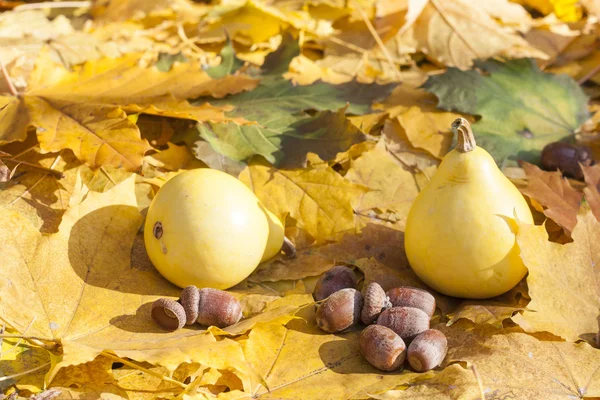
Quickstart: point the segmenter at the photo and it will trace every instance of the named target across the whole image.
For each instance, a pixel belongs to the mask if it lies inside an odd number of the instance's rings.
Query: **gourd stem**
[[[451,126],[453,131],[457,136],[457,143],[455,147],[456,150],[463,153],[469,152],[474,150],[476,146],[475,139],[471,128],[469,123],[466,119],[462,118],[458,118],[454,120]]]
[[[282,250],[287,257],[290,258],[295,258],[296,256],[296,250],[295,246],[292,241],[288,238],[284,236],[284,241],[282,246]]]

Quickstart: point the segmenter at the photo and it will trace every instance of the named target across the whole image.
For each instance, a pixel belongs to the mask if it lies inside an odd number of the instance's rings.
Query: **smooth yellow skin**
[[[263,208],[258,199],[249,188],[233,177],[221,171],[203,168],[184,172],[176,176],[163,185],[153,200],[149,208],[144,229],[144,238],[147,252],[156,269],[169,281],[182,288],[192,284],[200,288],[206,287],[225,289],[235,285],[250,275],[257,266],[263,255],[269,233],[269,225]],[[159,239],[154,236],[156,222],[162,223],[162,235]]]
[[[480,147],[476,147],[473,151],[462,153],[454,149],[446,155],[429,184],[419,193],[412,206],[407,219],[405,234],[405,247],[409,262],[416,274],[430,287],[446,295],[477,299],[497,296],[513,288],[528,272],[520,257],[515,235],[517,230],[515,218],[522,222],[533,224],[532,214],[524,198],[513,184],[503,175],[490,155]]]
[[[267,242],[266,247],[264,253],[260,262],[263,262],[271,258],[280,253],[283,243],[285,234],[283,225],[279,219],[275,215],[265,208],[265,212],[269,225],[269,233]]]

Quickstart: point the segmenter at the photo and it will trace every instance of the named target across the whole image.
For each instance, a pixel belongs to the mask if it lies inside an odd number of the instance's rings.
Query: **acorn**
[[[326,299],[323,303],[318,306],[316,313],[316,321],[318,326],[324,331],[330,333],[335,333],[343,331],[357,324],[360,320],[360,316],[363,303],[363,299],[361,293],[355,289],[351,288],[345,288],[334,293]]]
[[[198,319],[200,295],[198,287],[192,285],[185,288],[181,291],[179,302],[183,307],[186,313],[186,325],[191,325],[195,323]]]
[[[322,275],[317,282],[313,294],[313,296],[316,301],[320,301],[328,297],[339,290],[346,288],[355,288],[357,284],[357,279],[356,275],[352,269],[343,265],[339,265],[333,267]]]
[[[405,342],[410,341],[419,334],[430,328],[430,318],[425,312],[417,308],[411,307],[393,307],[383,311],[377,319],[377,324],[385,326],[391,329],[399,335]]]
[[[364,358],[374,367],[384,371],[393,371],[400,368],[406,357],[406,345],[402,338],[392,330],[382,325],[370,325],[362,331],[359,337],[359,349]]]
[[[440,365],[444,359],[447,353],[447,340],[445,336],[441,331],[433,329],[428,329],[415,337],[408,347],[408,361],[411,367],[417,372],[422,372],[430,370]]]
[[[226,327],[236,323],[242,318],[242,310],[240,302],[233,296],[227,292],[221,290],[210,288],[204,288],[199,290],[198,313],[197,322],[205,326],[216,326],[220,328]]]
[[[393,307],[413,307],[421,309],[423,311],[431,318],[435,312],[436,306],[436,302],[434,297],[428,291],[418,288],[406,286],[399,287],[388,290],[386,294]]]
[[[546,145],[542,151],[541,158],[541,163],[544,170],[552,171],[559,170],[566,176],[580,180],[584,179],[583,173],[580,164],[586,166],[590,166],[594,164],[594,160],[590,148],[562,142],[556,142]]]
[[[364,302],[361,314],[361,320],[364,324],[369,325],[375,321],[384,309],[391,307],[391,304],[383,288],[376,282],[370,282],[363,290],[363,296]]]
[[[175,300],[164,298],[160,298],[153,303],[151,312],[151,316],[155,323],[167,331],[174,331],[183,327],[186,322],[186,315],[183,306]]]

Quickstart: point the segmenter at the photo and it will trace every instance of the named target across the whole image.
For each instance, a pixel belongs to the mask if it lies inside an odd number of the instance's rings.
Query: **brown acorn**
[[[186,319],[185,311],[182,305],[175,300],[164,298],[160,298],[153,303],[151,313],[152,318],[155,322],[158,325],[162,328],[169,331],[174,331],[180,329],[185,325]]]
[[[197,322],[205,326],[216,326],[220,328],[226,327],[236,323],[242,318],[242,310],[240,302],[233,296],[227,292],[211,288],[204,288],[199,290],[199,306]]]
[[[330,333],[335,333],[343,331],[360,322],[360,315],[363,303],[363,299],[361,293],[355,289],[351,288],[345,288],[334,293],[326,299],[323,303],[318,306],[316,313],[316,321],[318,326],[324,331]]]
[[[440,365],[446,356],[447,350],[447,340],[445,336],[441,331],[433,329],[428,329],[415,337],[408,347],[408,361],[414,371],[421,372],[430,370]]]
[[[423,311],[431,318],[435,312],[436,306],[436,302],[434,297],[428,291],[418,288],[406,286],[391,289],[386,293],[393,307],[413,307],[421,309]]]
[[[343,265],[339,265],[333,267],[322,275],[317,282],[313,294],[313,296],[316,301],[320,301],[328,297],[332,294],[344,288],[355,288],[357,284],[357,279],[356,275],[352,269]]]
[[[361,314],[361,321],[367,325],[375,321],[384,309],[391,307],[391,304],[385,292],[377,282],[371,282],[363,289],[363,296],[364,302]]]
[[[411,307],[393,307],[383,311],[377,320],[377,324],[385,326],[391,329],[399,335],[406,342],[411,340],[420,333],[430,328],[430,317],[423,311],[417,308]]]
[[[198,318],[199,306],[199,301],[200,297],[199,290],[196,286],[188,286],[183,289],[180,295],[179,303],[183,306],[186,314],[186,325],[191,325],[195,323]]]
[[[589,166],[595,164],[591,150],[585,146],[579,146],[567,143],[558,142],[547,144],[542,151],[541,158],[541,163],[544,170],[552,171],[559,170],[565,175],[582,181],[584,178],[582,170],[579,164]]]
[[[381,325],[370,325],[362,331],[359,337],[359,345],[360,351],[363,356],[370,364],[379,369],[385,371],[393,371],[399,368],[405,360],[406,354],[406,347],[405,343],[400,336],[396,334],[393,330]]]

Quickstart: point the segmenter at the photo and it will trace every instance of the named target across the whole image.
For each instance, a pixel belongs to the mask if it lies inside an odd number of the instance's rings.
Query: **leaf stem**
[[[398,81],[402,81],[402,75],[399,69],[394,62],[393,59],[385,46],[385,45],[364,11],[360,5],[356,0],[352,0],[354,8],[358,11],[371,34],[380,48],[395,74]]]
[[[104,351],[99,354],[105,357],[121,363],[160,379],[165,381],[176,385],[184,389],[186,389],[188,385],[176,380],[153,371],[140,366],[123,358],[117,356],[107,352],[108,351]]]
[[[8,85],[9,93],[14,96],[18,96],[19,94],[13,83],[3,62],[0,59],[0,69],[3,77],[7,85]]]
[[[32,3],[20,5],[15,7],[14,10],[17,11],[29,10],[38,9],[61,8],[89,8],[91,5],[91,1],[58,1],[56,2],[48,2]]]
[[[458,118],[454,120],[451,126],[453,131],[457,136],[457,143],[455,147],[456,150],[462,153],[466,153],[474,150],[476,146],[475,139],[471,128],[469,123],[466,119],[462,118]]]
[[[583,84],[600,72],[600,64],[599,64],[596,66],[586,74],[578,80],[577,81],[578,84],[581,85]]]
[[[0,377],[0,382],[23,376],[37,371],[46,367],[47,366],[51,364],[51,362],[48,362],[44,364],[29,370],[19,373],[11,375]]]
[[[486,400],[485,395],[483,384],[481,377],[478,372],[478,371],[473,363],[471,368],[474,374],[479,388],[481,399],[482,400]]]
[[[37,169],[41,171],[55,175],[59,179],[63,177],[63,173],[60,171],[38,165],[24,161],[17,160],[10,158],[4,158],[4,159],[0,157],[4,162],[8,162],[17,163],[19,165],[23,165],[27,166],[31,168]]]

